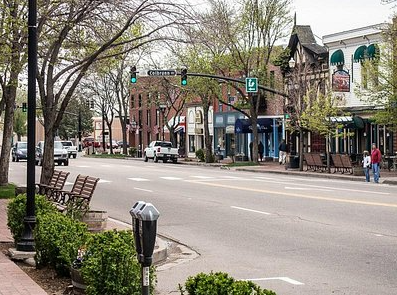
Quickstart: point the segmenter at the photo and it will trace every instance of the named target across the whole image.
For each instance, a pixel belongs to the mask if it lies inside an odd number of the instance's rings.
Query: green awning
[[[339,49],[340,50],[335,51],[331,56],[330,64],[333,65],[343,65],[344,63],[344,56],[343,51]]]
[[[367,54],[367,46],[363,45],[359,47],[358,47],[354,53],[353,60],[355,62],[361,62],[359,61],[364,60]]]
[[[368,46],[367,51],[367,56],[370,60],[371,59],[379,58],[379,46],[376,44],[372,44]]]

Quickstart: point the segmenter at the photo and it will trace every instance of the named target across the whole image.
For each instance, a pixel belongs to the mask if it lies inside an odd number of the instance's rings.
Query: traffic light
[[[90,100],[88,99],[86,99],[85,104],[87,108],[90,108]]]
[[[27,112],[27,104],[28,103],[24,102],[22,104],[22,112]]]
[[[136,70],[136,66],[132,66],[130,72],[130,82],[132,83],[136,83],[137,81],[137,77],[136,72],[137,74]]]
[[[181,84],[182,86],[186,86],[187,84],[187,69],[185,68],[181,70]]]

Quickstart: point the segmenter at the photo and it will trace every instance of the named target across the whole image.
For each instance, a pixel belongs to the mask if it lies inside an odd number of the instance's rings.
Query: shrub
[[[133,235],[131,231],[118,231],[115,230],[91,235],[85,246],[86,253],[83,260],[81,268],[84,280],[87,285],[86,293],[89,295],[111,295],[115,294],[120,295],[140,294],[141,287],[140,272],[140,266],[136,258]],[[151,294],[154,292],[154,271],[152,267],[150,284]]]
[[[128,154],[133,157],[136,157],[137,153],[137,148],[135,147],[130,147],[128,151]]]
[[[185,283],[185,289],[179,284],[179,288],[182,295],[206,295],[210,294],[215,295],[277,295],[272,291],[262,289],[257,285],[252,282],[248,281],[237,281],[226,273],[219,272],[215,273],[211,272],[210,274],[200,273],[193,277],[189,277]]]
[[[26,194],[21,194],[13,198],[12,198],[7,207],[7,225],[11,232],[13,236],[15,243],[19,242],[24,230],[24,218],[26,215]],[[40,216],[42,214],[52,212],[57,212],[57,210],[51,202],[47,201],[45,197],[40,195],[35,195],[35,212],[36,216]]]
[[[203,149],[198,149],[195,153],[196,157],[200,160],[198,161],[204,162],[205,160],[205,154]]]
[[[36,260],[37,266],[51,265],[59,275],[67,275],[72,264],[76,257],[79,247],[86,242],[88,235],[87,226],[83,223],[68,217],[59,212],[43,214],[37,217],[37,224],[34,231],[36,251]]]

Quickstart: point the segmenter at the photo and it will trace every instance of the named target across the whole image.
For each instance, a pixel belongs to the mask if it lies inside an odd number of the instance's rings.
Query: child
[[[362,163],[363,163],[363,167],[365,174],[366,178],[366,182],[370,182],[370,174],[369,174],[371,162],[371,157],[369,156],[369,152],[365,150],[364,153],[364,157]]]

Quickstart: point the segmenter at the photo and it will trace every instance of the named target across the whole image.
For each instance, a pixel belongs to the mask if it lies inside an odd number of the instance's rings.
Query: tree
[[[19,77],[26,63],[27,57],[26,47],[27,39],[27,1],[15,0],[5,0],[0,3],[0,84],[1,88],[0,109],[0,117],[3,117],[4,126],[3,131],[2,147],[0,157],[0,186],[8,184],[9,158],[10,160],[11,143],[13,132],[13,127],[15,106]]]
[[[17,140],[20,141],[21,141],[22,136],[26,136],[27,134],[27,120],[25,112],[24,114],[19,108],[14,114],[14,119],[13,130],[17,135]]]
[[[154,0],[134,1],[81,1],[69,0],[58,2],[46,0],[41,7],[38,29],[40,44],[39,56],[38,85],[45,124],[45,148],[41,178],[41,183],[48,183],[53,171],[53,139],[68,105],[77,87],[91,66],[98,60],[110,59],[118,55],[135,50],[149,43],[169,38],[164,30],[185,23],[188,14],[185,9],[186,6],[177,4],[169,0],[158,2]]]
[[[202,13],[201,20],[203,27],[200,34],[195,34],[196,42],[201,42],[213,56],[217,72],[224,76],[245,77],[257,77],[261,85],[269,85],[268,68],[276,41],[286,36],[286,29],[291,25],[291,17],[289,13],[290,0],[243,0],[241,6],[233,6],[234,11],[227,2],[222,0],[211,0],[209,12]],[[248,94],[238,85],[231,83],[230,85],[240,94],[237,103],[232,105],[227,102],[222,102],[247,116],[251,120],[254,141],[258,142],[257,120],[261,103],[266,100],[266,94],[261,90],[256,95]],[[258,146],[253,144],[253,161],[258,161]]]

